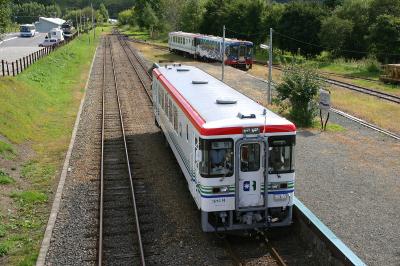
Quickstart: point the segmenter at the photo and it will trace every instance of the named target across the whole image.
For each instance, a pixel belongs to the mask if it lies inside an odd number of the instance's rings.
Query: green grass
[[[3,237],[0,237],[0,256],[7,256],[7,260],[10,265],[33,265],[37,257],[45,225],[48,218],[49,204],[49,193],[53,185],[57,171],[64,159],[80,102],[95,49],[98,43],[98,37],[94,43],[91,35],[91,43],[88,42],[88,35],[84,34],[70,43],[60,48],[48,56],[40,60],[16,77],[8,77],[0,78],[0,135],[7,139],[9,143],[14,143],[18,145],[29,145],[35,153],[35,158],[22,164],[21,176],[25,178],[26,188],[21,191],[17,185],[10,185],[14,192],[9,195],[13,200],[11,205],[12,211],[0,219],[0,229],[3,228]],[[4,146],[3,150],[11,153],[12,146]],[[96,37],[100,36],[102,29],[98,27]],[[104,31],[110,31],[107,27]]]
[[[163,33],[155,38],[151,38],[149,31],[143,31],[141,30],[137,27],[133,27],[128,25],[124,25],[119,27],[120,32],[129,36],[136,39],[144,41],[148,41],[155,44],[166,46],[168,46],[168,33]]]
[[[16,154],[16,152],[12,145],[8,143],[4,142],[0,140],[0,156],[4,157],[3,158],[11,160],[11,159],[15,158]]]
[[[45,193],[37,191],[23,191],[21,192],[14,192],[11,194],[11,198],[12,198],[16,201],[22,205],[31,205],[37,203],[42,203],[47,201],[48,199],[48,197]]]
[[[0,171],[0,185],[6,185],[11,184],[15,182],[15,180],[6,173],[1,170]]]

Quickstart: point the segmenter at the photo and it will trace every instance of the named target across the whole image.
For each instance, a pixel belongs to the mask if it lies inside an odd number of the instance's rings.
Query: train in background
[[[171,52],[174,52],[189,55],[197,59],[209,61],[217,61],[222,62],[223,38],[214,36],[190,33],[178,31],[180,32],[170,32],[169,34],[168,45]],[[238,40],[236,39],[225,38],[225,64],[228,65],[243,69],[251,69],[253,62],[253,43],[249,41]]]
[[[400,84],[400,64],[386,64],[388,65],[384,65],[384,74],[380,76],[380,80],[386,83],[389,83]]]
[[[240,230],[286,226],[292,224],[292,214],[295,176],[294,163],[294,149],[296,137],[296,128],[294,124],[274,113],[210,75],[195,67],[175,64],[162,67],[156,65],[152,72],[152,96],[156,125],[160,127],[167,142],[171,148],[187,181],[189,190],[201,214],[201,229],[206,232]]]
[[[24,25],[20,25],[20,36],[23,37],[34,37],[36,33],[36,27],[32,24],[22,24]]]

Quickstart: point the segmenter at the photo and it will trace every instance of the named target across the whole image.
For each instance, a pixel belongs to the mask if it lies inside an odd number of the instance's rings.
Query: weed
[[[0,223],[0,238],[4,237],[6,233],[6,229],[4,224]]]
[[[13,246],[13,241],[7,240],[5,240],[0,242],[0,257],[7,255],[10,250]]]
[[[11,197],[22,205],[32,205],[36,203],[43,203],[47,201],[48,197],[46,194],[38,191],[24,191],[20,192],[13,192],[11,195]]]
[[[16,153],[16,152],[12,145],[8,143],[4,142],[0,140],[0,155],[4,157],[6,159],[13,159],[15,157]]]
[[[0,171],[0,184],[3,185],[10,184],[15,182],[15,180],[6,173],[1,170]]]

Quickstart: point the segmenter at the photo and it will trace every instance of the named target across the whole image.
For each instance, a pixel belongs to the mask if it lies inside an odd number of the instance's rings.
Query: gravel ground
[[[101,141],[99,132],[101,128],[101,95],[102,67],[103,50],[99,46],[95,59],[88,87],[77,134],[70,162],[71,171],[68,173],[63,193],[63,197],[56,223],[54,228],[50,248],[46,260],[46,265],[94,265],[96,257],[97,232],[98,212],[98,177],[100,169],[100,143]]]
[[[298,133],[296,151],[296,166],[297,170],[296,195],[302,201],[346,244],[369,265],[400,265],[400,228],[398,224],[400,209],[398,202],[400,202],[400,143],[382,134],[369,129],[333,113],[329,121],[343,126],[345,130],[341,132],[321,132],[317,130],[309,130],[299,129]],[[267,84],[237,69],[225,67],[225,82],[239,91],[260,102],[265,104],[266,95],[265,91]],[[197,62],[188,62],[199,67],[220,79],[220,65]],[[141,44],[131,44],[140,50]]]

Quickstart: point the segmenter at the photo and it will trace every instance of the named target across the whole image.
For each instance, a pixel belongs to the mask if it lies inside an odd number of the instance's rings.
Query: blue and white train
[[[196,58],[204,60],[222,61],[222,53],[223,39],[220,37],[198,34],[182,32],[170,32],[168,44],[171,52],[175,52],[187,54]],[[253,60],[253,43],[249,41],[244,41],[235,39],[225,38],[225,64],[240,68],[247,69],[252,68]]]
[[[153,69],[152,93],[156,123],[162,130],[186,178],[190,192],[201,213],[201,223],[203,231],[208,232],[287,226],[291,224],[295,177],[294,162],[294,150],[296,135],[296,128],[294,124],[272,112],[215,78],[195,67],[175,64]]]

